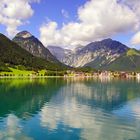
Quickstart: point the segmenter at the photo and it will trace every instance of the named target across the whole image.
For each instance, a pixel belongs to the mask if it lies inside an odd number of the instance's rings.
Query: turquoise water
[[[0,140],[140,140],[140,85],[139,81],[133,80],[97,80],[87,79],[83,80],[77,79],[38,79],[34,80],[28,79],[24,80],[20,79],[4,79],[0,81]]]

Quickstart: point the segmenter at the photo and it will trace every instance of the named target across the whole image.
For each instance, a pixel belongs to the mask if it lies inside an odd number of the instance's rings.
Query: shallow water
[[[0,82],[0,140],[80,140],[78,139],[87,140],[140,140],[140,85],[139,81],[133,80],[110,80],[104,79],[100,80],[86,79],[58,79],[53,78],[54,79],[6,79],[1,79]]]

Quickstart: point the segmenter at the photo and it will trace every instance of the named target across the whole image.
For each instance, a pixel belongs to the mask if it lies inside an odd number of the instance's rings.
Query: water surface
[[[133,80],[100,80],[86,79],[82,80],[78,79],[60,79],[1,79],[0,82],[0,140],[140,140],[140,85],[139,81]]]

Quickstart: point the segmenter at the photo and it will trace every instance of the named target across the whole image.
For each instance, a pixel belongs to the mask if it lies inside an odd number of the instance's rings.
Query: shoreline
[[[40,79],[55,78],[65,78],[63,79],[72,78],[77,78],[82,79],[87,78],[102,79],[139,79],[140,81],[140,77],[135,76],[125,77],[121,77],[117,76],[119,77],[107,76],[0,76],[0,79]]]

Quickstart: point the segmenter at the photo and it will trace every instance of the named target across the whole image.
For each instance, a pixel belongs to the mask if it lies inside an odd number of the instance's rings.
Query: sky
[[[40,39],[42,43],[46,46],[51,45],[60,46],[71,49],[81,45],[83,46],[91,42],[109,38],[120,41],[130,47],[134,47],[135,48],[140,49],[140,0],[0,0],[0,32],[4,34],[10,38],[13,38],[17,33],[21,31],[26,30],[30,32],[35,36]]]

